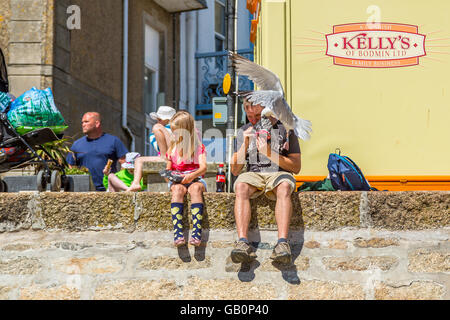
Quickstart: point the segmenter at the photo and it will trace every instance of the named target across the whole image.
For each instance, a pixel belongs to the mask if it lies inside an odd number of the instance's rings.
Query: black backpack
[[[360,169],[353,160],[346,156],[341,156],[338,148],[339,154],[335,153],[331,153],[329,156],[328,163],[327,167],[328,167],[330,179],[333,187],[337,190],[346,191],[365,191],[376,190],[378,189],[372,188]]]
[[[3,92],[8,93],[9,91],[9,86],[7,69],[5,59],[2,51],[0,47],[0,92]]]

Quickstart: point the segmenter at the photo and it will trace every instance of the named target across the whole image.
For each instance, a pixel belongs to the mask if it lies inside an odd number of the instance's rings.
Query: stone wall
[[[34,86],[40,89],[52,87],[57,106],[69,126],[65,135],[76,138],[81,136],[81,118],[84,113],[90,111],[99,111],[102,115],[104,131],[116,135],[129,147],[131,140],[121,127],[122,111],[123,57],[123,0],[117,0],[102,0],[0,0],[0,47],[4,50],[8,67],[11,92],[17,97]],[[143,102],[144,62],[144,21],[161,32],[164,38],[164,58],[162,62],[160,87],[166,94],[166,104],[173,104],[178,94],[178,82],[179,72],[178,52],[174,53],[174,46],[179,50],[177,34],[173,29],[174,16],[164,10],[153,1],[149,0],[130,1],[129,40],[129,63],[128,124],[135,137],[136,151],[144,153],[146,134]],[[69,30],[66,23],[73,13],[67,13],[67,8],[73,4],[80,8],[81,28]]]
[[[122,0],[110,0],[107,6],[102,0],[89,1],[83,0],[58,0],[55,6],[55,57],[54,90],[56,104],[61,111],[69,127],[65,135],[78,138],[82,135],[81,130],[81,119],[83,114],[89,111],[99,111],[102,115],[102,123],[104,131],[116,135],[126,144],[129,138],[121,127],[122,101],[122,64],[123,44],[122,35],[123,17]],[[71,5],[76,5],[80,8],[81,18],[81,28],[71,30],[67,29],[67,8]],[[138,121],[140,116],[130,112],[130,121]]]
[[[54,0],[0,0],[0,7],[1,11],[0,18],[1,27],[0,34],[0,45],[5,52],[8,69],[11,93],[17,97],[34,86],[38,88],[46,88],[52,86],[52,77],[53,71],[51,66],[53,62],[53,16]]]
[[[292,247],[294,262],[288,266],[274,265],[269,258],[277,237],[273,214],[274,204],[262,197],[252,201],[252,219],[250,240],[255,248],[258,258],[250,264],[233,264],[228,257],[236,237],[233,212],[234,195],[209,193],[204,195],[206,207],[202,247],[184,247],[176,250],[172,245],[171,219],[169,213],[170,193],[122,193],[116,194],[94,193],[36,193],[0,194],[0,299],[253,299],[450,299],[450,192],[317,192],[293,194],[294,210],[289,241]],[[185,225],[190,224],[185,216]]]
[[[122,128],[123,46],[123,0],[109,0],[106,6],[104,0],[61,0],[56,2],[55,19],[55,66],[54,85],[55,99],[69,125],[66,135],[79,137],[81,133],[81,119],[84,112],[97,111],[101,113],[104,131],[119,137],[129,149],[131,140]],[[172,99],[174,84],[168,76],[173,73],[173,39],[172,16],[152,1],[146,0],[129,1],[129,28],[128,125],[135,136],[136,151],[143,154],[145,146],[145,126],[146,122],[143,103],[144,63],[144,15],[149,15],[151,22],[159,27],[166,37],[165,60],[161,63],[166,63],[164,87],[168,94],[166,99]],[[81,29],[67,30],[66,23],[68,16],[66,12],[68,5],[76,5],[80,7],[81,15]]]
[[[5,56],[6,62],[10,61],[9,60],[8,48],[9,40],[9,34],[8,30],[7,25],[10,20],[11,13],[10,2],[9,0],[0,0],[0,47],[2,50]]]

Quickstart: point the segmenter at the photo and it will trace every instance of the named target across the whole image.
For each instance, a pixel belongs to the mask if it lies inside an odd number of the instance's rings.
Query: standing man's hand
[[[106,165],[103,170],[103,174],[106,176],[108,176],[110,174],[111,170],[111,166],[113,162],[112,160],[108,160],[107,164]]]
[[[107,176],[110,174],[111,170],[112,169],[108,168],[108,166],[105,166],[104,170],[103,168],[103,173],[106,177]]]

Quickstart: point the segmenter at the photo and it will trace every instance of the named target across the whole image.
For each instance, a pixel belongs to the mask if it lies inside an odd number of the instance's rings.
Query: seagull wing
[[[230,52],[229,56],[238,74],[248,76],[261,90],[255,91],[239,92],[238,94],[244,97],[254,105],[260,105],[271,110],[274,115],[281,121],[287,130],[294,130],[297,137],[304,140],[308,140],[312,131],[311,127],[312,125],[310,121],[299,118],[293,113],[290,107],[284,98],[284,90],[278,76],[269,70],[237,54]]]
[[[277,75],[265,68],[235,53],[229,52],[229,56],[236,70],[239,75],[248,76],[257,86],[263,90],[269,90],[280,91],[284,95],[284,91],[281,83]]]
[[[245,98],[254,105],[260,105],[266,108],[273,110],[277,100],[282,99],[283,99],[283,95],[282,93],[278,91],[266,90],[260,90],[256,91],[252,91],[240,92],[238,93],[239,95],[244,97]]]
[[[283,124],[287,130],[294,130],[295,135],[299,138],[303,140],[310,140],[310,134],[312,131],[312,125],[310,121],[302,119],[295,115],[290,107],[284,98],[282,99],[278,99],[274,105],[273,112]]]
[[[287,130],[293,130],[297,137],[303,140],[308,140],[312,131],[311,127],[312,125],[310,121],[299,118],[293,113],[290,107],[279,91],[267,91],[262,90],[258,91],[250,91],[240,94],[243,96],[249,101],[254,104],[257,104],[271,110],[277,119],[280,120]]]

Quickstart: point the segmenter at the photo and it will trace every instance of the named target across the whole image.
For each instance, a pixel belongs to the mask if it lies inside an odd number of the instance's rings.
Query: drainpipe
[[[187,40],[186,50],[187,68],[187,96],[188,100],[187,107],[190,114],[195,118],[196,94],[197,83],[196,70],[196,65],[195,52],[196,48],[197,26],[197,11],[191,11],[186,14],[186,20],[187,32],[186,36]]]
[[[234,113],[235,105],[237,98],[229,94],[227,101],[228,116],[226,133],[227,137],[227,144],[228,142],[227,150],[228,160],[227,158],[228,168],[227,172],[228,176],[228,186],[227,191],[231,192],[232,183],[231,182],[232,177],[231,174],[231,161],[234,149],[235,129],[234,121],[235,117]],[[237,48],[235,46],[235,30],[234,30],[236,21],[233,19],[236,19],[236,0],[227,1],[226,9],[227,25],[227,50],[230,51],[236,52]],[[229,62],[228,67],[228,72],[233,80],[235,80],[235,71],[233,66]],[[235,90],[238,90],[237,83]]]
[[[176,101],[177,74],[176,72],[177,68],[176,45],[177,41],[176,36],[177,35],[176,28],[176,22],[177,14],[173,12],[172,17],[172,28],[173,42],[172,47],[173,45],[172,60],[172,69],[173,67],[172,74],[172,89],[173,91],[172,96],[173,94],[172,101],[172,107],[176,108],[177,100]],[[181,15],[182,14],[178,13],[178,16],[181,20]],[[179,86],[181,86],[180,83]]]
[[[129,0],[124,0],[123,3],[124,12],[123,13],[123,56],[123,82],[122,105],[122,127],[131,139],[131,144],[130,151],[133,152],[135,151],[135,137],[130,129],[127,124],[127,114],[128,88],[128,46],[129,14]]]
[[[237,53],[238,47],[238,16],[239,4],[239,0],[235,0],[234,15],[234,47],[235,53]],[[238,126],[238,107],[239,99],[237,98],[235,99],[234,128],[234,138],[235,140],[237,136]],[[239,91],[239,80],[238,75],[235,71],[235,77],[234,81],[235,83],[236,91]]]
[[[187,62],[186,39],[186,13],[181,13],[180,16],[180,86],[179,109],[183,110],[187,109]]]

